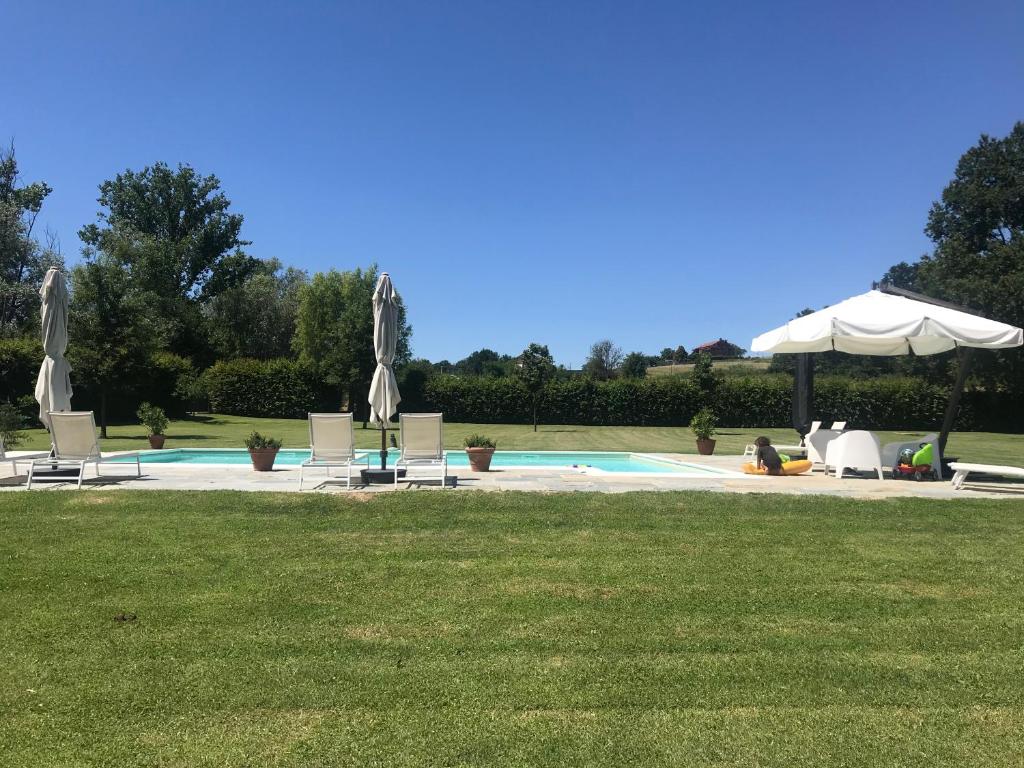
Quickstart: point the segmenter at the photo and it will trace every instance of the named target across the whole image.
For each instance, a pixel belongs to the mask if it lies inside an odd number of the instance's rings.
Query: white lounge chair
[[[882,447],[881,456],[883,466],[892,469],[895,473],[895,467],[898,462],[900,452],[905,449],[912,449],[916,452],[922,444],[929,443],[933,446],[933,459],[932,470],[936,479],[942,479],[941,459],[939,449],[937,433],[929,433],[918,439],[908,441],[887,443]]]
[[[958,462],[953,462],[948,466],[955,471],[952,480],[952,487],[956,490],[962,489],[970,473],[980,473],[1024,479],[1024,468],[1004,465],[993,465]]]
[[[825,464],[825,458],[828,445],[842,433],[829,429],[823,429],[819,428],[813,432],[808,434],[805,440],[806,445],[807,457],[815,466],[820,466]]]
[[[437,467],[441,469],[440,479],[442,488],[446,488],[447,470],[447,455],[443,447],[443,415],[439,413],[429,414],[404,414],[399,415],[400,431],[400,455],[395,464],[395,488],[398,483],[399,469],[404,467],[407,471],[410,467],[419,466]],[[428,475],[426,479],[434,479]]]
[[[880,443],[877,437],[869,431],[856,430],[843,433],[829,442],[826,449],[825,462],[825,471],[827,476],[830,467],[835,469],[835,478],[841,478],[847,469],[872,470],[876,472],[879,480],[883,479]]]
[[[20,462],[29,462],[35,459],[49,456],[49,452],[42,452],[32,453],[16,456],[10,456],[6,454],[4,444],[2,438],[0,438],[0,462],[11,461],[12,473],[16,476],[18,473],[17,464]]]
[[[82,487],[86,464],[94,464],[99,478],[99,464],[104,463],[112,463],[125,464],[124,458],[134,458],[137,472],[136,477],[141,477],[141,467],[138,452],[120,454],[116,457],[102,457],[97,437],[93,412],[65,412],[49,411],[48,415],[50,419],[50,431],[53,444],[53,455],[34,460],[30,466],[26,486],[31,489],[35,470],[42,468],[78,468],[78,489]]]
[[[846,429],[847,421],[837,421],[832,423],[831,430],[835,431],[840,432],[844,431]]]
[[[310,413],[308,417],[310,436],[311,457],[300,464],[299,491],[303,488],[304,470],[308,468],[324,468],[330,478],[330,468],[344,468],[346,472],[346,489],[351,489],[351,472],[353,464],[358,460],[354,444],[353,414],[349,413]],[[364,453],[358,463],[369,465],[369,457]]]

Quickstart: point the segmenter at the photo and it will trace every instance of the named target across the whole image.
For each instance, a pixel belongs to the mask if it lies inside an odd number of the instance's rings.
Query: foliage
[[[714,393],[718,386],[720,379],[714,374],[712,357],[708,353],[701,352],[696,355],[694,365],[690,375],[691,379],[698,389],[709,397]]]
[[[591,347],[588,357],[583,367],[583,372],[596,380],[601,381],[609,380],[614,377],[623,360],[623,354],[620,348],[607,338],[594,343]]]
[[[546,385],[554,377],[555,369],[553,359],[547,346],[535,343],[531,343],[523,352],[518,359],[516,365],[516,374],[518,379],[529,394],[532,410],[534,431],[536,431],[538,422],[538,411],[542,394]]]
[[[467,448],[484,448],[495,449],[497,445],[495,441],[488,437],[480,434],[475,433],[465,438],[464,445]]]
[[[295,331],[301,289],[309,281],[306,272],[293,268],[284,269],[279,261],[272,259],[258,263],[256,271],[243,282],[226,289],[211,299],[204,310],[209,322],[210,338],[215,351],[223,359],[242,357],[265,359],[288,356]]]
[[[642,379],[647,375],[648,361],[647,356],[639,352],[633,352],[626,355],[621,364],[620,371],[623,377],[629,379]]]
[[[122,268],[118,255],[119,240],[106,239],[104,247],[114,249],[114,254],[85,249],[84,262],[75,267],[71,274],[72,300],[70,309],[68,357],[73,369],[73,381],[83,383],[97,392],[100,401],[99,418],[102,436],[106,437],[108,399],[112,395],[129,391],[144,377],[147,365],[154,351],[155,339],[145,299],[134,289],[128,273]]]
[[[925,231],[935,244],[934,251],[915,264],[900,263],[891,267],[885,277],[902,287],[959,304],[988,317],[1018,326],[1024,325],[1024,155],[1024,122],[1017,122],[1008,136],[1000,139],[985,135],[959,159],[952,179],[930,210]],[[1018,349],[975,354],[975,370],[986,387],[1024,390],[1024,353]]]
[[[34,393],[35,384],[43,357],[42,344],[35,338],[13,338],[11,339],[0,339],[0,401],[16,401],[21,397]]]
[[[516,362],[512,357],[506,354],[500,354],[492,350],[485,348],[472,353],[452,366],[452,372],[458,375],[487,376],[506,376],[512,373]]]
[[[33,324],[38,324],[38,310],[40,302],[38,290],[47,269],[51,266],[64,267],[60,255],[51,247],[42,247],[33,234],[34,225],[45,199],[52,190],[45,182],[37,182],[21,185],[13,144],[7,150],[0,150],[0,336],[11,336],[30,330]]]
[[[689,427],[698,440],[707,440],[715,435],[717,421],[714,413],[709,407],[704,407],[695,414],[690,421]]]
[[[372,297],[379,273],[376,264],[368,268],[345,272],[331,271],[314,275],[312,281],[301,288],[294,346],[300,360],[319,374],[325,382],[347,396],[350,409],[365,421],[369,415],[367,396],[376,363],[373,341]],[[395,366],[400,366],[408,359],[411,330],[405,319],[405,308],[399,296],[399,333]]]
[[[163,409],[144,401],[137,410],[136,415],[142,425],[146,427],[150,435],[158,436],[164,435],[169,423],[168,418]]]
[[[129,170],[100,185],[99,204],[105,209],[97,214],[97,222],[83,227],[78,234],[89,248],[115,255],[127,271],[134,289],[145,295],[162,323],[162,337],[170,351],[192,356],[207,357],[209,340],[200,306],[232,286],[239,285],[257,269],[257,262],[241,250],[248,243],[240,238],[243,215],[230,212],[230,204],[215,176],[203,176],[186,164],[173,169],[161,162],[137,172]]]
[[[310,368],[294,361],[283,359],[265,361],[239,359],[218,362],[203,373],[203,385],[209,398],[210,410],[215,413],[263,417],[304,418],[311,411],[337,409],[337,400],[329,404],[324,402],[317,386],[318,377]]]
[[[265,436],[257,431],[253,431],[245,440],[246,447],[250,450],[279,450],[283,444],[281,440],[270,436]]]
[[[0,403],[0,443],[7,450],[13,449],[23,443],[26,437],[23,431],[25,424],[25,418],[17,406],[8,402]]]

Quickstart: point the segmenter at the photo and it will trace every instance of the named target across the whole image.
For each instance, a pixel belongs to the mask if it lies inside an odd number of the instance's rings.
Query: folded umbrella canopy
[[[64,356],[68,341],[67,325],[69,302],[67,287],[62,273],[52,266],[46,273],[40,292],[42,302],[41,311],[42,341],[45,357],[39,372],[34,396],[40,406],[39,417],[46,427],[50,428],[49,411],[70,411],[72,392],[70,377],[71,368]]]
[[[396,412],[401,398],[392,367],[396,356],[398,333],[398,298],[388,273],[383,273],[378,280],[372,299],[374,315],[374,344],[377,364],[369,392],[370,420],[381,424],[381,470],[385,469],[387,456],[386,434],[387,422]]]

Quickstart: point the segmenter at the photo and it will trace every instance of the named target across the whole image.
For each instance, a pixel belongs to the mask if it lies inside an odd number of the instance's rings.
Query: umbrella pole
[[[387,454],[388,455],[386,440],[386,421],[382,419],[381,424],[381,448],[380,452],[381,466],[381,471],[386,469]]]

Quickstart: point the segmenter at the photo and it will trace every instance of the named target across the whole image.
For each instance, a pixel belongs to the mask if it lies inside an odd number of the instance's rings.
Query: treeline
[[[143,398],[174,413],[206,405],[205,372],[222,360],[246,359],[295,363],[313,374],[335,408],[347,402],[364,418],[366,394],[374,366],[371,296],[378,275],[376,266],[309,275],[274,258],[256,258],[242,235],[243,215],[234,211],[217,178],[182,164],[176,168],[159,163],[138,171],[129,170],[99,184],[99,214],[80,229],[81,259],[69,273],[71,294],[68,359],[73,366],[74,407],[95,409],[104,428],[109,418],[129,416]],[[51,189],[44,182],[21,183],[13,147],[0,154],[0,373],[4,374],[0,402],[15,402],[27,416],[34,412],[31,397],[41,355],[38,345],[38,288],[48,266],[65,267],[56,244],[42,245],[33,227]],[[408,360],[411,331],[401,305],[398,363]]]

